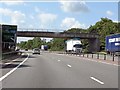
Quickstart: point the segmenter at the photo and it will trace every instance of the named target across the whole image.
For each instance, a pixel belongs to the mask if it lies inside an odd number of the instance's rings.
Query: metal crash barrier
[[[6,59],[14,55],[21,55],[23,53],[19,51],[14,51],[10,52],[2,53],[2,60]]]

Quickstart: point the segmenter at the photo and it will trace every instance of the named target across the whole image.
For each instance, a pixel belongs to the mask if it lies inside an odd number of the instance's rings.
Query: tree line
[[[108,35],[113,34],[120,33],[120,23],[114,22],[111,20],[107,18],[100,18],[102,19],[94,24],[96,25],[91,25],[90,27],[86,29],[78,28],[72,28],[68,30],[63,31],[65,32],[69,32],[80,33],[93,33],[98,34],[100,35],[99,40],[100,38],[100,51],[104,51],[105,49],[105,37]],[[28,48],[26,49],[40,48],[41,45],[48,45],[49,50],[60,51],[65,49],[65,40],[66,40],[68,39],[57,38],[53,38],[51,41],[47,42],[44,40],[42,40],[38,37],[34,37],[33,40],[30,40],[18,43],[17,45],[21,48],[23,49]],[[82,39],[82,43],[84,47],[85,50],[87,51],[89,44],[88,45],[88,40],[86,39]]]

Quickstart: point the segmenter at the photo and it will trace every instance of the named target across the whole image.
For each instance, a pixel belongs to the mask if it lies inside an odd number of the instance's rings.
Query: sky
[[[12,1],[1,1],[0,4],[0,18],[1,16],[0,23],[3,24],[17,25],[19,30],[20,30],[19,28],[28,28],[33,29],[37,28],[42,30],[45,31],[49,31],[60,32],[64,30],[67,30],[71,28],[82,28],[84,29],[89,28],[90,25],[94,25],[98,20],[99,22],[101,18],[106,17],[114,21],[114,22],[118,22],[118,1],[116,0],[112,1],[99,1],[95,0],[91,1],[81,0],[72,1],[68,0],[67,1],[63,0],[51,1],[28,1],[21,1],[16,0]],[[20,38],[17,38],[17,42],[24,41],[31,39],[33,38],[22,37],[18,37]],[[51,39],[46,39],[49,40]]]

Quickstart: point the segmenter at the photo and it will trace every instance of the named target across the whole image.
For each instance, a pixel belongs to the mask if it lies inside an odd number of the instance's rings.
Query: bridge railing
[[[29,31],[33,32],[31,31],[35,32],[34,31],[38,32],[42,31],[47,32],[62,32],[66,30],[62,29],[49,29],[37,28],[18,28],[18,31],[24,31],[22,32],[26,31],[25,32]]]

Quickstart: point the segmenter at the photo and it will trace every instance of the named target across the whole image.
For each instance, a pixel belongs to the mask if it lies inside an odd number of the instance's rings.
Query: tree
[[[26,44],[28,50],[29,49],[33,49],[33,40],[28,40]]]
[[[95,33],[100,35],[100,39],[99,37],[101,44],[100,46],[101,50],[105,50],[105,40],[106,36],[111,34],[120,33],[120,30],[118,28],[118,23],[116,23],[111,20],[107,18],[101,18],[100,22],[99,20],[95,25],[89,27],[88,30],[89,33]]]
[[[66,31],[63,32],[68,32],[81,33],[86,33],[88,31],[86,29],[76,28],[73,28],[69,29]]]
[[[24,41],[23,43],[23,41],[18,44],[17,44],[20,48],[24,49],[28,48],[27,49],[40,48],[40,46],[44,43],[45,44],[44,40],[43,42],[39,37],[34,37],[33,40]]]
[[[26,47],[26,43],[28,42],[25,41],[23,41],[18,44],[21,49],[25,49]]]
[[[54,51],[59,51],[64,50],[65,43],[64,40],[65,39],[55,38],[51,41],[51,48],[50,49]]]

